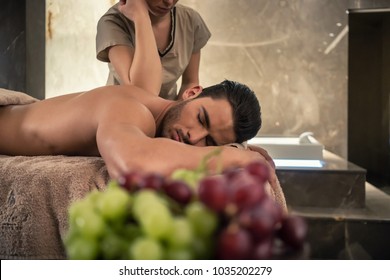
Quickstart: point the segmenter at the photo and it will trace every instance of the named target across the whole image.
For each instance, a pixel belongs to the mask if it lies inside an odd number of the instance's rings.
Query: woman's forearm
[[[151,25],[149,17],[147,18],[136,19],[135,23],[136,45],[133,61],[130,70],[130,79],[132,84],[155,94],[158,95],[160,91],[162,82],[162,68],[154,35]]]
[[[152,26],[148,11],[146,2],[141,0],[129,1],[124,5],[120,7],[120,11],[128,18],[134,22],[135,28],[135,46],[134,55],[129,70],[129,79],[132,84],[145,90],[158,95],[160,91],[162,82],[162,67]]]

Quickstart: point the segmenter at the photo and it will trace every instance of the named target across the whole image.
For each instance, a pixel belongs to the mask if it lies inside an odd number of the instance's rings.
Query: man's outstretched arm
[[[132,170],[139,170],[143,172],[156,172],[168,176],[176,169],[180,168],[195,169],[206,155],[218,147],[213,146],[203,147],[198,147],[178,142],[165,138],[153,138],[148,136],[136,126],[132,125],[123,124],[121,125],[101,125],[98,130],[97,139],[99,150],[107,166],[108,172],[112,178],[116,178]],[[223,169],[231,167],[235,167],[244,166],[250,162],[256,160],[265,160],[259,153],[248,150],[243,150],[232,147],[223,146],[220,156],[210,160],[208,168],[215,171],[219,163]]]

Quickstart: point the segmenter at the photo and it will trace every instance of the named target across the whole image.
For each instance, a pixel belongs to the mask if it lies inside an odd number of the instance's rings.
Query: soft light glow
[[[274,164],[275,162],[276,167],[291,167],[310,168],[322,168],[324,164],[323,163],[321,160],[307,160],[287,159],[274,159]]]

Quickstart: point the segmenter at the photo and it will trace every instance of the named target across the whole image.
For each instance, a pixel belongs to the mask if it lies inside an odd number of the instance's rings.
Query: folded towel
[[[24,93],[16,91],[8,90],[9,89],[0,88],[0,106],[11,105],[20,105],[29,104],[38,101],[38,99],[32,97]]]

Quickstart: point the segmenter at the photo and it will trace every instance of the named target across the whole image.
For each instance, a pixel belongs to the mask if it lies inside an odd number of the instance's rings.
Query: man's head
[[[261,126],[261,108],[254,92],[244,85],[236,82],[225,80],[219,84],[203,89],[200,87],[196,87],[186,90],[183,95],[184,101],[179,101],[170,108],[165,115],[160,130],[159,135],[189,144],[201,146],[214,145],[222,145],[237,142],[243,142],[252,138],[256,135]]]

